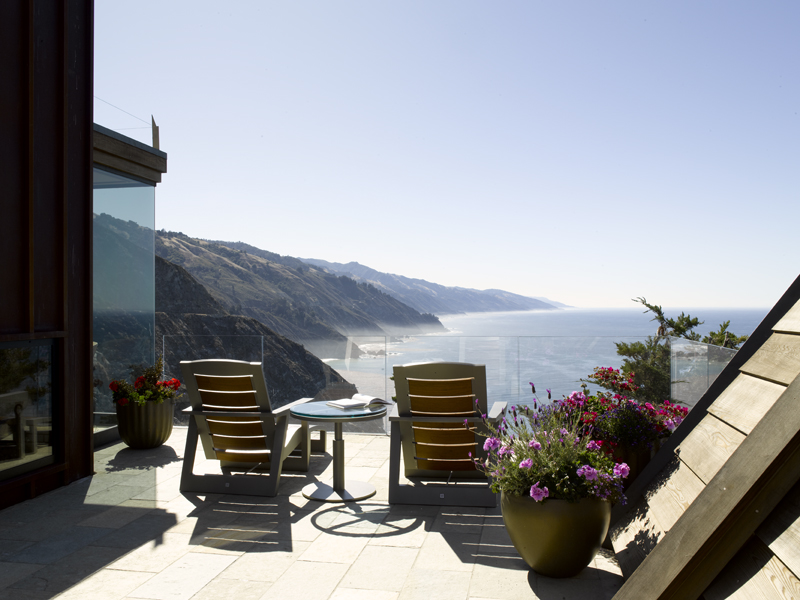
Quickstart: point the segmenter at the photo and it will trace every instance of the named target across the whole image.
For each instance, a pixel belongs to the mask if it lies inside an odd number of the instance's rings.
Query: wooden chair
[[[393,408],[389,418],[391,428],[389,502],[395,504],[449,505],[495,507],[497,499],[490,489],[488,480],[475,466],[473,458],[485,457],[483,446],[484,437],[475,434],[483,424],[482,415],[487,413],[487,400],[485,366],[465,363],[424,363],[394,367],[394,378],[397,404]],[[493,404],[489,420],[497,420],[503,414],[506,404],[502,402]],[[401,485],[400,478],[401,448],[405,476],[411,483]],[[468,429],[465,425],[465,420],[471,425]]]
[[[282,470],[308,471],[311,450],[324,449],[325,433],[321,432],[321,440],[312,447],[308,423],[300,425],[288,425],[290,407],[311,399],[302,399],[274,410],[271,408],[261,364],[229,360],[181,361],[181,368],[191,407],[182,411],[190,416],[180,487],[181,492],[220,493],[267,496],[276,496]],[[194,469],[198,438],[200,438],[206,459],[219,460],[222,474],[195,474]]]

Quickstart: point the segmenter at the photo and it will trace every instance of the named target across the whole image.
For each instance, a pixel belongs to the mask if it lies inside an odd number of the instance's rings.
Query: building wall
[[[0,508],[92,474],[91,370],[92,314],[92,106],[93,84],[93,5],[91,0],[14,0],[0,4],[0,135],[0,344],[25,344],[33,340],[53,340],[52,368],[54,461],[50,465],[0,482]]]

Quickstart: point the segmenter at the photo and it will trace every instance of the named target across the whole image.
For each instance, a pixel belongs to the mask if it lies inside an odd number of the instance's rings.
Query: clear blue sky
[[[379,270],[454,286],[501,289],[586,307],[629,306],[637,295],[664,306],[769,307],[800,273],[800,1],[561,2],[468,0],[187,2],[95,0],[95,96],[149,122],[152,113],[161,129],[161,148],[169,154],[168,171],[157,190],[157,226],[198,237],[245,242],[280,254],[365,264]],[[149,143],[146,124],[95,99],[95,122]]]

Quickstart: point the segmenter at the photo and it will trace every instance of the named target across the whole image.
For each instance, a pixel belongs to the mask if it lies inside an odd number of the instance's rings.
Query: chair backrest
[[[206,457],[233,462],[267,462],[275,427],[261,364],[221,359],[215,360],[181,361],[181,368],[190,402],[193,410],[201,410],[205,413],[222,412],[260,412],[262,417],[206,416],[197,419],[198,430]]]
[[[475,434],[475,427],[466,428],[463,422],[464,418],[484,414],[487,407],[485,366],[465,363],[424,363],[393,367],[398,412],[400,416],[412,418],[411,422],[403,423],[404,457],[406,476],[421,475],[423,471],[431,472],[452,471],[476,471],[473,458],[481,455],[481,448]],[[423,421],[414,421],[414,417],[427,419]],[[426,420],[441,417],[441,421]]]

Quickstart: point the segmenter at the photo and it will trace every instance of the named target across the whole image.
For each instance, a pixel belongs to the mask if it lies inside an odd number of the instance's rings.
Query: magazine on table
[[[355,394],[351,399],[343,399],[328,401],[326,405],[344,410],[349,409],[375,408],[383,405],[390,406],[394,403],[393,402],[364,394]]]

